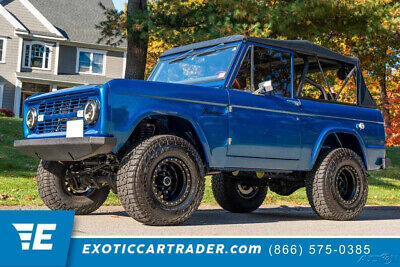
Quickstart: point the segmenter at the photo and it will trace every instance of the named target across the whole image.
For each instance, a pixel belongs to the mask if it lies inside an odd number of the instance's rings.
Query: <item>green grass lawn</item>
[[[0,205],[43,205],[43,203],[38,195],[35,182],[35,172],[39,161],[22,155],[17,150],[13,148],[13,141],[17,139],[22,139],[21,120],[12,118],[0,118]],[[370,186],[368,205],[400,205],[400,148],[388,148],[387,152],[392,161],[392,165],[389,169],[385,170],[370,172]],[[264,204],[308,205],[308,203],[304,189],[301,189],[290,196],[285,197],[269,192]],[[212,194],[210,177],[207,177],[205,194],[203,199],[203,203],[210,204],[216,204],[215,200]],[[111,194],[105,205],[119,205],[118,197],[114,194]]]

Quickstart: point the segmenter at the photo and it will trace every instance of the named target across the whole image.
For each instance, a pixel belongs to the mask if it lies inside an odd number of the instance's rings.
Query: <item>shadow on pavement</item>
[[[181,226],[210,225],[237,224],[248,224],[293,221],[321,220],[313,211],[310,207],[297,207],[279,206],[281,207],[265,208],[261,208],[252,213],[246,214],[231,213],[221,209],[201,209],[194,213],[192,217]],[[356,221],[389,220],[400,219],[400,206],[368,206],[363,211],[355,220]],[[94,213],[88,216],[105,215],[126,217],[130,217],[126,212],[121,211],[119,212],[102,212]]]

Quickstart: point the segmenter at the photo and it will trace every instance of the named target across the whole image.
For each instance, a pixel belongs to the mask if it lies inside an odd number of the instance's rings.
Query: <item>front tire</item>
[[[259,208],[265,199],[268,190],[268,186],[249,186],[245,184],[237,177],[227,173],[222,173],[212,176],[212,189],[214,197],[219,205],[224,209],[231,212],[236,213],[249,213]]]
[[[358,154],[351,150],[346,148],[339,148],[333,150],[328,153],[323,153],[316,163],[313,170],[307,175],[306,182],[306,191],[309,202],[314,211],[323,219],[343,221],[353,219],[359,215],[366,203],[368,195],[368,176],[362,160]]]
[[[175,225],[185,222],[196,211],[200,204],[203,196],[205,184],[203,164],[197,151],[190,143],[183,139],[175,136],[167,135],[160,135],[149,138],[140,144],[123,159],[117,177],[117,187],[118,195],[124,208],[129,215],[136,220],[148,225]]]
[[[86,215],[98,209],[106,200],[110,191],[109,187],[103,187],[99,189],[89,188],[83,189],[80,191],[76,191],[71,188],[66,180],[67,166],[69,166],[58,162],[41,161],[37,171],[37,186],[39,194],[45,205],[52,210],[75,210],[76,215]]]

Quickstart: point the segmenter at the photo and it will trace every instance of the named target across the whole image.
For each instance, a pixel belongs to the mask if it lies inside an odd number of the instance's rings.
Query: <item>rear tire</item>
[[[141,143],[122,160],[120,169],[117,175],[117,191],[122,204],[128,214],[134,219],[148,225],[176,225],[184,222],[196,211],[200,204],[203,196],[205,184],[203,164],[199,155],[195,148],[188,142],[184,139],[170,135],[160,135],[149,138]]]
[[[87,193],[73,193],[72,191],[68,191],[66,185],[66,165],[56,162],[41,161],[38,167],[37,174],[37,186],[39,194],[45,205],[52,210],[75,210],[76,215],[83,215],[88,214],[98,209],[106,200],[110,191],[109,187],[103,187],[99,189],[88,189]]]
[[[336,220],[341,221],[353,219],[359,215],[366,203],[368,195],[368,176],[363,162],[359,155],[347,148],[338,148],[326,153],[322,154],[316,163],[313,170],[307,175],[306,182],[306,191],[309,202],[314,211],[323,219]]]
[[[222,173],[212,176],[212,189],[214,197],[219,205],[224,209],[231,212],[236,213],[249,213],[259,208],[262,204],[267,194],[268,188],[267,186],[249,186],[243,185],[238,178],[230,174],[226,173]]]

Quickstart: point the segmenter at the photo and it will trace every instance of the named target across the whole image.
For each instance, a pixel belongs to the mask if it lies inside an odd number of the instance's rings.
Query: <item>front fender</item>
[[[113,100],[110,107],[112,110],[111,122],[112,128],[112,135],[117,138],[117,143],[112,152],[118,152],[128,139],[134,130],[142,120],[150,116],[159,115],[164,115],[178,117],[186,120],[190,122],[201,142],[206,158],[207,162],[209,162],[210,154],[210,148],[209,143],[203,130],[195,118],[195,117],[198,112],[193,112],[197,110],[201,110],[201,106],[197,107],[193,104],[189,110],[185,105],[177,103],[173,105],[169,102],[161,101],[159,99],[155,99],[143,96],[138,96],[124,95],[124,97],[113,97],[119,101]]]
[[[327,128],[321,133],[316,142],[312,151],[312,153],[309,165],[309,169],[312,169],[318,157],[322,147],[326,139],[330,134],[335,133],[342,133],[351,134],[356,137],[361,148],[363,155],[363,156],[364,163],[367,169],[368,165],[366,152],[366,146],[362,138],[358,132],[353,129],[345,128]]]
[[[201,142],[201,144],[205,153],[206,159],[209,163],[210,152],[210,148],[206,137],[202,129],[193,117],[186,113],[181,109],[178,108],[174,110],[161,110],[155,111],[151,110],[147,110],[140,114],[131,124],[128,131],[129,135],[127,136],[125,135],[123,139],[119,139],[117,145],[114,149],[119,150],[123,146],[128,139],[131,133],[132,133],[142,120],[148,117],[158,115],[172,116],[184,119],[190,122],[194,129]]]

